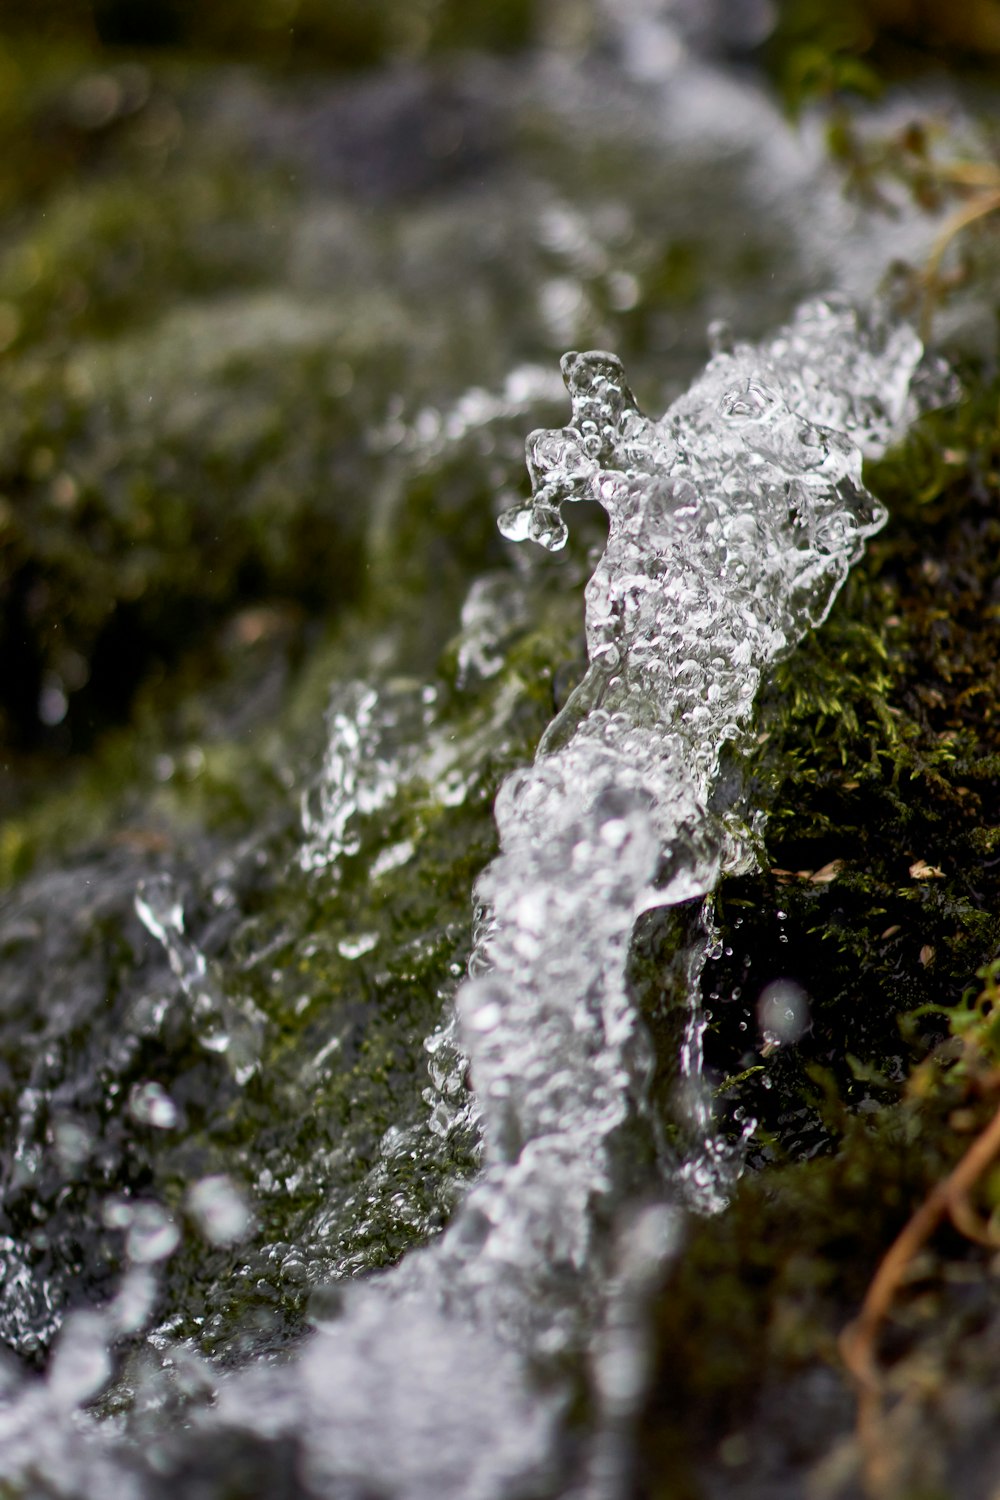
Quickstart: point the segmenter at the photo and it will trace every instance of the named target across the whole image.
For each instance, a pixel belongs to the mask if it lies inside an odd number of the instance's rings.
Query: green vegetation
[[[863,1457],[853,1439],[853,1398],[836,1339],[859,1310],[869,1279],[905,1221],[945,1177],[997,1111],[996,956],[1000,940],[1000,719],[1000,619],[994,574],[1000,528],[997,416],[1000,388],[969,370],[964,401],[919,423],[902,446],[869,471],[869,481],[890,506],[891,520],[851,577],[829,620],[776,672],[762,707],[758,776],[762,799],[773,808],[766,832],[767,868],[724,884],[716,907],[724,951],[705,973],[706,1059],[717,1081],[719,1111],[737,1133],[748,1114],[760,1121],[750,1149],[751,1168],[726,1214],[697,1224],[659,1303],[660,1372],[646,1417],[646,1494],[682,1499],[726,1486],[729,1494],[805,1467],[825,1495],[854,1494]],[[997,1328],[990,1307],[991,1251],[947,1224],[926,1242],[878,1332],[889,1391],[877,1438],[890,1469],[865,1492],[886,1497],[962,1494],[969,1433],[958,1431],[959,1412],[984,1433],[998,1413],[977,1391]],[[763,1039],[755,1005],[764,985],[781,977],[794,979],[808,994],[810,1030],[796,1045],[775,1049]],[[976,1183],[974,1221],[984,1224],[1000,1207],[1000,1172],[992,1169]],[[668,1102],[676,1075],[664,1050],[659,1094]]]
[[[332,1271],[383,1265],[441,1225],[473,1160],[470,1138],[427,1135],[425,1039],[436,1027],[469,948],[469,889],[494,849],[491,798],[505,770],[525,759],[582,669],[580,585],[598,529],[585,521],[572,557],[507,575],[526,595],[496,677],[460,679],[455,631],[470,579],[508,566],[492,518],[523,481],[524,412],[446,425],[471,383],[494,389],[518,360],[554,361],[569,342],[618,348],[652,396],[688,373],[717,284],[746,297],[748,331],[787,309],[781,224],[727,234],[740,169],[697,165],[681,187],[660,173],[648,141],[577,132],[534,106],[456,160],[425,152],[401,185],[355,150],[340,114],[322,141],[325,177],[281,137],[290,96],[220,62],[245,61],[301,82],[309,71],[432,59],[435,100],[454,48],[524,46],[541,24],[539,5],[511,4],[76,4],[47,0],[0,44],[0,647],[12,668],[0,686],[2,954],[0,1101],[11,1121],[29,1084],[60,1095],[26,1134],[48,1163],[5,1220],[51,1297],[17,1347],[39,1358],[65,1296],[104,1297],[119,1272],[99,1215],[109,1193],[161,1199],[188,1225],[163,1300],[177,1327],[222,1355],[282,1342],[302,1327],[311,1286]],[[893,1238],[986,1126],[996,1105],[1000,852],[1000,389],[987,359],[965,365],[963,402],[923,421],[868,477],[892,512],[825,624],[777,671],[762,704],[755,787],[770,812],[763,869],[722,886],[715,909],[724,949],[705,974],[706,1056],[725,1130],[756,1118],[747,1172],[727,1213],[695,1223],[656,1308],[657,1366],[642,1427],[640,1490],[654,1500],[764,1493],[811,1478],[833,1496],[855,1484],[854,1398],[836,1345]],[[935,30],[915,31],[915,6],[785,4],[766,59],[789,104],[833,98],[829,141],[851,188],[872,204],[888,182],[933,208],[995,191],[993,161],[939,171],[936,126],[918,122],[877,143],[863,140],[841,105],[945,50],[970,70],[994,53],[993,5],[933,7]],[[996,1419],[989,1250],[947,1224],[929,1239],[879,1333],[890,1389],[886,1449],[909,1458],[885,1496],[969,1496],[964,1465]],[[329,684],[359,677],[404,696],[407,682],[434,688],[434,712],[409,749],[451,755],[462,796],[417,771],[368,819],[336,872],[301,870],[299,804],[321,762]],[[172,874],[214,986],[264,1018],[261,1065],[245,1087],[202,1045],[174,977],[132,910],[137,881]],[[670,1132],[680,1017],[663,1004],[681,913],[649,923],[636,948],[634,977],[657,1042],[656,1104]],[[254,1197],[255,1226],[245,1246],[207,1249],[185,1217],[190,1182],[223,1171]],[[755,1011],[761,988],[785,977],[807,992],[810,1029],[794,1046],[767,1047]],[[985,212],[957,246],[967,291],[995,277],[994,222]],[[176,1136],[135,1120],[123,1101],[155,1077],[181,1112]],[[94,1151],[70,1187],[50,1148],[68,1120],[86,1129]],[[1000,1211],[1000,1173],[986,1172],[972,1197],[980,1228]],[[509,154],[482,191],[477,174],[501,137]],[[418,1126],[404,1150],[381,1152],[385,1130]],[[539,396],[529,425],[565,419]],[[913,276],[914,305],[945,286]]]
[[[873,98],[890,82],[949,67],[989,77],[1000,52],[1000,7],[995,0],[973,0],[959,8],[941,0],[785,0],[776,7],[776,22],[762,46],[762,55],[789,106],[795,111],[815,99]]]
[[[363,0],[253,0],[241,5],[228,0],[202,5],[193,0],[148,0],[140,6],[129,0],[43,0],[30,18],[12,16],[7,23],[50,41],[114,48],[135,47],[182,50],[191,55],[262,62],[270,67],[359,68],[394,60],[419,58],[430,52],[465,47],[504,51],[523,46],[532,39],[539,7],[536,0],[412,0],[384,0],[375,6]]]

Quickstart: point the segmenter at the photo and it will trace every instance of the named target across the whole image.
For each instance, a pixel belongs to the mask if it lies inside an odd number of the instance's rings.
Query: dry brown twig
[[[879,1333],[914,1258],[946,1216],[968,1237],[996,1248],[996,1239],[985,1229],[969,1203],[971,1191],[985,1170],[1000,1152],[1000,1106],[947,1177],[937,1184],[915,1211],[881,1261],[870,1284],[857,1319],[844,1329],[839,1341],[841,1357],[854,1383],[857,1395],[857,1429],[865,1486],[872,1498],[891,1494],[892,1456],[884,1438],[884,1385],[878,1365],[877,1348]],[[1000,1080],[993,1076],[993,1092],[1000,1086]]]
[[[921,316],[921,334],[925,341],[929,338],[935,305],[943,286],[941,267],[948,248],[963,229],[1000,209],[1000,169],[990,164],[956,163],[952,169],[938,174],[958,187],[973,187],[974,195],[951,214],[944,224],[933,245],[927,262],[920,275],[920,280],[923,286],[923,304]]]

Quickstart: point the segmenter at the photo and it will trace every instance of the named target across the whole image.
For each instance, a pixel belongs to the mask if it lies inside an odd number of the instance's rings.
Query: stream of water
[[[250,1445],[290,1493],[314,1497],[487,1500],[558,1493],[612,1498],[628,1484],[631,1424],[647,1364],[641,1310],[666,1261],[677,1252],[685,1207],[709,1211],[723,1203],[740,1168],[740,1148],[717,1137],[700,1076],[697,982],[711,939],[708,913],[682,963],[689,1151],[667,1158],[645,1102],[651,1051],[625,977],[635,921],[656,906],[699,905],[725,873],[752,865],[760,824],[739,772],[752,752],[754,697],[763,673],[825,616],[852,563],[886,516],[862,483],[862,455],[880,452],[914,415],[922,348],[911,329],[829,298],[804,304],[788,325],[757,345],[730,343],[720,328],[708,367],[658,421],[641,414],[614,355],[569,353],[562,362],[572,410],[567,427],[533,433],[526,444],[533,494],[501,517],[503,535],[558,550],[567,540],[566,503],[595,499],[608,514],[608,544],[586,589],[587,673],[543,738],[534,763],[506,777],[495,803],[500,852],[477,882],[480,919],[468,974],[431,1045],[433,1128],[481,1131],[480,1167],[445,1232],[389,1270],[330,1288],[311,1335],[287,1352],[222,1370],[151,1322],[158,1280],[179,1242],[173,1218],[154,1204],[109,1205],[108,1227],[126,1234],[126,1273],[108,1305],[67,1314],[46,1375],[6,1371],[0,1393],[0,1479],[12,1494],[150,1496],[177,1491],[185,1466]],[[408,688],[386,703],[362,683],[342,691],[331,714],[325,778],[304,805],[300,861],[305,873],[325,870],[352,851],[353,819],[383,804],[410,777],[432,774],[462,796],[446,742],[434,742],[434,695]],[[169,886],[153,883],[138,894],[141,920],[166,947],[204,1049],[227,1058],[235,1087],[244,1087],[258,1069],[266,1017],[219,991]],[[249,1212],[225,1177],[206,1177],[190,1201],[210,1246],[238,1239]],[[115,1347],[149,1332],[142,1400],[114,1403]],[[151,1085],[134,1103],[153,1126],[170,1127],[171,1099]],[[422,764],[391,748],[418,722],[429,746]],[[483,601],[469,610],[467,654],[486,651],[473,640]]]

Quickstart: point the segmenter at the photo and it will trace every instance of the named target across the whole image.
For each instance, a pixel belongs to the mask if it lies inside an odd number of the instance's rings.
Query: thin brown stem
[[[883,1385],[877,1359],[878,1335],[912,1262],[944,1217],[950,1214],[960,1222],[968,1209],[968,1195],[985,1169],[1000,1151],[1000,1107],[947,1177],[935,1186],[908,1221],[883,1258],[869,1286],[858,1317],[841,1333],[840,1354],[854,1381],[858,1398],[857,1428],[868,1492],[873,1496],[886,1495],[890,1477],[890,1456],[883,1438]]]
[[[981,192],[954,212],[946,221],[935,241],[922,275],[925,288],[924,303],[921,321],[921,332],[925,339],[929,336],[935,298],[940,284],[940,269],[945,253],[956,236],[965,228],[1000,208],[1000,188],[994,187],[992,191]]]

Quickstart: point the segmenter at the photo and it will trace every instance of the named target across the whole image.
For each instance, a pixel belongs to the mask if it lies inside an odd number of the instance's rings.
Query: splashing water
[[[504,853],[482,882],[501,936],[486,940],[497,1004],[521,1034],[530,1031],[538,995],[588,996],[588,1012],[571,1011],[573,1033],[592,1031],[609,1076],[620,1066],[607,1042],[628,1038],[636,1023],[625,993],[622,949],[640,912],[706,895],[722,873],[746,869],[753,862],[754,828],[737,782],[719,782],[723,749],[749,750],[748,732],[761,673],[825,617],[849,568],[887,514],[862,485],[862,453],[879,451],[914,411],[910,386],[923,350],[912,330],[860,318],[849,305],[831,300],[805,304],[792,324],[760,347],[719,348],[703,374],[657,424],[641,414],[614,355],[568,354],[562,364],[574,411],[571,427],[531,434],[527,446],[533,496],[500,519],[503,534],[558,550],[568,535],[561,508],[567,501],[598,500],[609,516],[608,546],[585,592],[589,672],[543,740],[535,767],[504,784],[496,804]],[[688,964],[689,1021],[680,1058],[686,1108],[697,1144],[680,1169],[690,1198],[703,1210],[723,1207],[740,1155],[711,1133],[711,1109],[701,1078],[702,1019],[696,999],[704,948]],[[587,1121],[626,1107],[620,1086],[587,1100]],[[551,934],[554,949],[541,985],[531,935]],[[615,903],[601,895],[604,885],[618,899],[619,922],[607,928]],[[518,893],[511,914],[500,912],[507,886]],[[593,860],[595,888],[585,889]]]
[[[249,1000],[234,1001],[214,982],[205,956],[185,935],[183,910],[170,877],[162,876],[142,882],[136,896],[136,910],[147,930],[162,943],[188,1005],[199,1042],[207,1050],[224,1056],[238,1084],[246,1084],[257,1070],[266,1021]]]
[[[393,743],[412,718],[419,722],[427,707],[414,692],[395,695],[396,702],[382,703],[375,688],[355,681],[335,691],[327,715],[328,733],[327,748],[320,776],[303,800],[302,819],[305,840],[299,857],[303,868],[311,871],[335,866],[343,856],[356,853],[360,846],[357,821],[386,805],[395,794],[403,771],[401,750],[397,755]]]
[[[462,803],[469,789],[460,765],[480,748],[474,736],[463,741],[437,724],[437,688],[402,678],[377,688],[362,681],[335,688],[327,713],[328,744],[318,776],[302,798],[301,818],[304,840],[298,856],[302,869],[313,873],[324,871],[336,878],[344,860],[360,853],[365,820],[389,805],[402,787],[417,783],[433,788],[435,802],[451,807]],[[496,649],[496,637],[520,622],[516,598],[506,612],[488,606],[491,590],[478,580],[463,615],[463,633],[458,665],[461,677],[490,675],[503,661],[488,654]],[[406,842],[383,849],[369,873],[374,880],[409,860],[414,847]],[[500,695],[487,735],[496,729],[512,706],[510,694]]]
[[[626,788],[648,808],[660,850],[656,884],[661,905],[703,894],[713,886],[722,867],[739,859],[740,828],[724,834],[708,809],[723,746],[744,736],[762,671],[825,617],[850,566],[886,515],[861,483],[862,452],[880,449],[907,415],[909,383],[922,351],[910,330],[863,328],[851,310],[826,302],[806,305],[790,327],[762,346],[717,353],[703,374],[658,424],[641,415],[613,355],[567,355],[562,364],[573,403],[574,426],[533,434],[527,443],[533,500],[500,518],[504,535],[558,549],[568,534],[560,509],[567,500],[596,499],[609,513],[608,547],[586,591],[589,673],[543,742],[538,765],[523,784],[572,780],[589,788]],[[498,821],[527,833],[551,827],[552,799],[537,793],[533,801],[511,782],[498,801]]]
[[[656,1179],[656,1135],[643,1110],[650,1051],[625,980],[630,937],[642,912],[706,897],[723,872],[752,864],[755,831],[737,776],[721,774],[724,752],[748,753],[755,691],[764,671],[826,615],[845,574],[885,515],[861,482],[862,453],[878,451],[913,413],[912,384],[922,352],[915,334],[829,301],[810,303],[768,343],[718,351],[694,386],[657,423],[641,415],[613,355],[569,354],[562,364],[573,407],[570,426],[528,439],[532,499],[502,517],[504,535],[557,549],[566,541],[565,502],[598,499],[610,518],[607,548],[585,593],[589,671],[543,739],[534,765],[507,778],[495,802],[502,851],[481,878],[476,897],[487,915],[455,1013],[483,1118],[482,1171],[443,1236],[390,1271],[350,1286],[296,1359],[216,1376],[213,1402],[186,1411],[187,1432],[156,1444],[156,1474],[169,1476],[190,1444],[236,1434],[295,1445],[297,1481],[313,1497],[376,1493],[413,1499],[489,1500],[538,1493],[620,1494],[627,1480],[630,1424],[644,1381],[643,1300],[676,1242],[677,1211],[668,1202],[636,1211],[636,1192]],[[0,1477],[17,1486],[39,1471],[61,1493],[160,1493],[134,1448],[74,1410],[107,1380],[106,1350],[126,1322],[116,1305],[71,1329],[46,1381],[0,1393]],[[331,754],[353,770],[348,798],[307,829],[307,862],[318,867],[351,851],[351,820],[364,794],[358,752],[376,708],[356,689],[354,720],[342,712]],[[146,924],[159,930],[195,1009],[205,981],[185,944],[180,914],[163,891],[142,897]],[[584,1388],[598,1417],[584,1458],[568,1458],[566,1408]],[[720,1153],[711,1144],[687,1170],[708,1206],[725,1187]],[[244,1210],[213,1182],[211,1204],[225,1237]],[[693,1012],[684,1071],[697,1083],[700,1033]],[[681,967],[693,993],[707,943],[699,942]],[[27,1434],[39,1419],[50,1429],[45,1454],[28,1453]],[[371,796],[398,773],[381,754]]]

